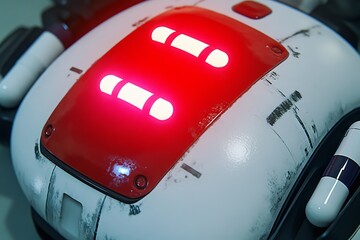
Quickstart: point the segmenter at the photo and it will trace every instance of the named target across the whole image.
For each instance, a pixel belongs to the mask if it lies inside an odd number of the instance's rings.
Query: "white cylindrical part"
[[[20,58],[4,78],[0,81],[0,105],[4,107],[14,107],[20,103],[20,102],[32,85],[40,75],[54,60],[54,59],[64,51],[64,47],[58,38],[50,32],[43,32],[33,44]]]
[[[359,145],[360,141],[360,121],[351,125],[341,143],[335,153],[318,184],[307,204],[305,212],[308,219],[313,225],[320,227],[326,227],[337,217],[349,193],[349,188],[350,190],[359,174],[360,158],[360,149]]]
[[[327,227],[336,217],[340,211],[349,193],[348,188],[340,181],[331,177],[322,177],[312,196],[306,206],[305,212],[308,219],[312,224],[318,227]]]
[[[351,159],[357,163],[360,167],[360,147],[359,142],[360,144],[360,121],[352,124],[347,132],[340,145],[334,155],[338,155],[347,157]]]

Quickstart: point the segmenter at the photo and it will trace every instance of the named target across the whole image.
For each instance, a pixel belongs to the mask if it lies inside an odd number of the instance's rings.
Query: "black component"
[[[328,176],[337,179],[343,183],[349,189],[351,189],[358,177],[360,172],[360,168],[356,162],[349,158],[344,156],[336,155],[334,155],[329,164],[323,174],[323,176]]]
[[[36,27],[32,28],[19,27],[7,36],[0,44],[0,74],[3,78],[16,63],[23,54],[34,42],[39,36],[42,32],[42,30]],[[9,109],[0,107],[0,143],[7,144],[9,143],[12,125],[13,123],[16,111],[16,108]],[[1,76],[0,79],[1,82]]]
[[[1,108],[0,106],[0,143],[2,144],[6,144],[6,145],[10,142],[10,138],[11,132],[12,127],[16,112],[17,109],[13,108],[14,109],[9,109]]]
[[[34,224],[37,231],[42,240],[51,240],[55,239],[60,240],[65,240],[65,238],[63,237],[48,224],[32,207],[31,209],[31,213]]]
[[[65,47],[69,47],[73,43],[88,32],[104,21],[118,13],[134,5],[144,1],[145,0],[129,0],[125,1],[113,0],[106,0],[102,1],[94,0],[52,0],[56,4],[44,11],[42,15],[42,21],[45,29],[53,33],[61,40]]]
[[[360,109],[358,108],[345,116],[335,125],[322,141],[313,154],[294,185],[279,214],[268,239],[348,239],[356,230],[360,223],[360,218],[358,212],[360,208],[360,187],[351,191],[347,200],[347,204],[343,208],[332,224],[327,228],[319,228],[312,225],[307,219],[305,215],[305,209],[306,205],[317,185],[330,160],[341,142],[346,132],[352,123],[360,120]],[[359,186],[359,178],[354,185]]]
[[[355,49],[360,50],[360,1],[356,0],[328,0],[326,4],[321,5],[314,9],[310,14],[337,32],[349,42]]]
[[[15,30],[6,37],[0,44],[0,74],[3,78],[22,55],[34,42],[39,36],[42,32],[42,30],[36,27],[32,28],[19,27],[19,28]]]

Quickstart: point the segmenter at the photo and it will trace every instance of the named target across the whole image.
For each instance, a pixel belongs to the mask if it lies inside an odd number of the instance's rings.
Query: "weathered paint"
[[[201,1],[187,0],[173,1],[148,1],[114,17],[91,32],[67,51],[48,69],[31,90],[20,108],[14,125],[12,151],[14,167],[21,186],[30,203],[40,215],[61,232],[57,223],[49,220],[57,218],[60,195],[65,193],[80,202],[87,212],[83,216],[84,226],[97,230],[93,236],[99,239],[137,239],[141,238],[172,239],[265,239],[288,192],[304,165],[326,133],[340,118],[360,104],[358,91],[360,84],[356,76],[360,75],[358,54],[343,40],[326,27],[301,13],[272,1],[258,1],[269,6],[274,12],[262,20],[251,20],[232,11],[230,6],[239,2],[234,0],[219,3],[215,0]],[[255,84],[192,146],[149,195],[134,205],[128,205],[98,193],[79,180],[71,177],[42,156],[40,162],[34,149],[34,140],[39,138],[42,126],[60,100],[80,75],[69,70],[73,66],[86,71],[103,53],[137,27],[132,25],[147,17],[151,18],[167,9],[170,5],[174,7],[193,4],[218,11],[253,27],[301,53],[298,58],[291,57]],[[272,125],[266,120],[287,98],[292,106]],[[196,178],[182,168],[183,163],[201,173],[201,178]],[[294,94],[296,101],[290,96],[297,91],[301,96]],[[311,34],[316,25],[316,34]],[[50,219],[45,219],[47,211]]]
[[[284,114],[294,107],[294,104],[302,98],[301,94],[297,91],[294,91],[291,95],[278,106],[274,109],[270,115],[266,118],[267,122],[272,126],[275,124],[277,120],[281,118]]]
[[[82,182],[79,181],[73,182],[69,174],[58,168],[53,171],[50,181],[46,206],[46,220],[58,231],[63,233],[64,237],[71,239],[77,238],[86,239],[94,239],[96,234],[100,215],[104,203],[105,197],[104,195],[89,187]],[[79,225],[78,235],[74,236],[71,232],[65,230],[62,220],[64,216],[62,210],[64,204],[63,201],[65,195],[68,196],[81,204],[82,208]],[[81,191],[76,190],[81,188]]]

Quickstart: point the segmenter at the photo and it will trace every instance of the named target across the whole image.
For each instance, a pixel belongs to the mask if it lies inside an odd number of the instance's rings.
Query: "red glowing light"
[[[153,30],[152,35],[152,40],[165,44],[168,38],[174,33],[178,34],[172,41],[169,46],[171,46],[184,51],[198,58],[202,52],[210,46],[207,44],[197,39],[192,37],[185,34],[179,34],[174,30],[167,27],[161,26]],[[228,55],[224,52],[218,49],[213,49],[209,54],[205,61],[207,63],[217,68],[225,67],[228,63],[229,59]]]
[[[139,27],[123,39],[94,63],[88,71],[84,73],[61,101],[49,118],[43,130],[50,125],[55,129],[48,138],[45,133],[41,139],[43,153],[70,173],[80,178],[84,178],[96,188],[122,201],[133,202],[148,194],[183,155],[198,139],[235,101],[264,75],[287,58],[288,52],[281,44],[256,30],[227,16],[197,7],[184,7],[171,10],[151,19]],[[269,46],[275,47],[281,51],[274,52]],[[128,166],[123,162],[132,162]]]
[[[138,86],[131,83],[127,82],[120,90],[116,97],[136,107],[142,111],[146,103],[154,94]],[[171,103],[166,100],[162,98],[158,98],[152,105],[148,114],[159,120],[167,120],[172,116],[173,112],[173,107]],[[100,90],[108,95],[112,95],[116,85],[122,81],[122,79],[113,75],[106,75],[100,82]]]

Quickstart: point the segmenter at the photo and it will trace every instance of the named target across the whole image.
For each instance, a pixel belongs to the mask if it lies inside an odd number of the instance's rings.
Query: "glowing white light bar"
[[[229,60],[228,55],[222,51],[215,49],[209,54],[206,60],[206,62],[215,67],[220,68],[226,66]]]
[[[142,110],[146,102],[146,101],[154,94],[146,90],[131,83],[126,83],[121,89],[117,97],[135,106],[141,110]]]
[[[176,31],[166,27],[157,27],[152,33],[152,40],[159,42],[164,44],[166,40],[171,34],[175,32]]]
[[[170,44],[171,46],[184,51],[198,58],[200,55],[209,45],[199,40],[184,34],[180,34],[174,38],[174,39]],[[229,63],[229,59],[228,55],[224,52],[218,49],[214,49],[206,58],[205,62],[217,68],[225,67]],[[162,26],[153,30],[152,35],[152,40],[165,44],[169,36],[175,32],[175,30]]]
[[[198,40],[183,34],[182,34],[178,36],[172,41],[171,46],[172,46],[187,52],[197,57],[198,57],[203,50],[207,47],[210,46]]]
[[[143,110],[144,106],[151,96],[155,95],[154,94],[138,86],[128,82],[123,86],[121,88],[117,96],[120,99],[142,110]],[[152,105],[149,112],[149,115],[159,120],[166,120],[170,118],[173,114],[173,107],[171,103],[167,101],[162,98],[158,98]],[[123,80],[120,78],[112,75],[108,75],[103,78],[100,82],[100,90],[105,93],[111,95],[115,88],[117,84]],[[117,168],[118,171],[123,171],[125,169]]]
[[[122,81],[122,79],[117,77],[113,75],[107,75],[101,80],[100,85],[100,89],[101,91],[110,95],[111,95],[113,90],[117,84],[121,81]]]
[[[160,98],[155,101],[150,110],[149,114],[159,120],[166,120],[168,119],[172,116],[173,112],[173,107],[171,103],[161,98]]]

